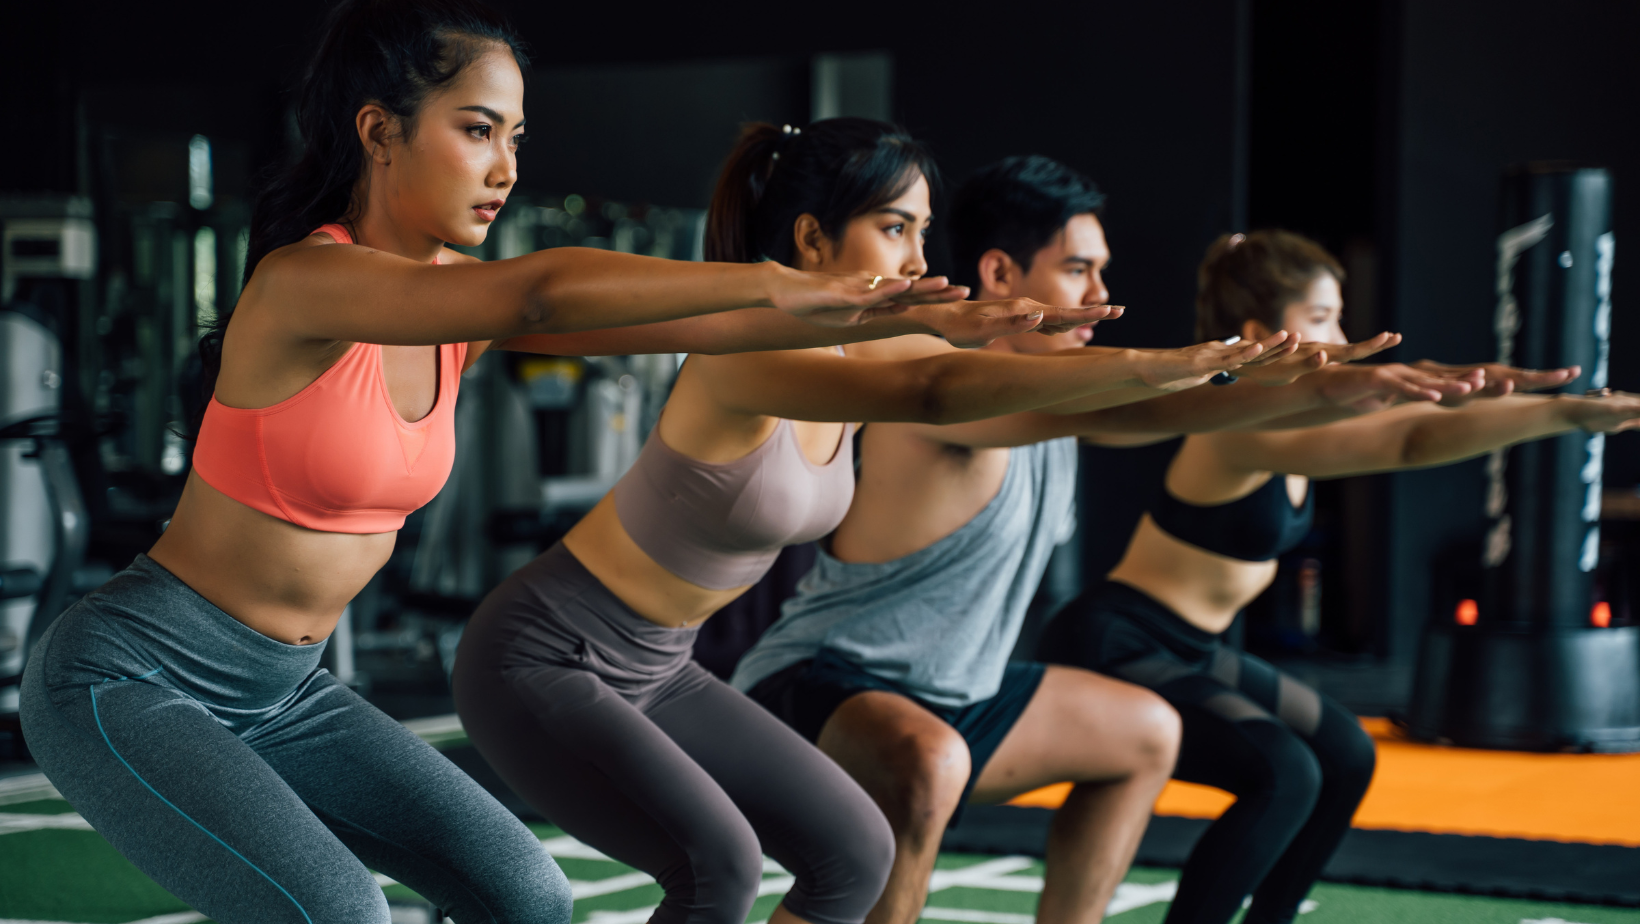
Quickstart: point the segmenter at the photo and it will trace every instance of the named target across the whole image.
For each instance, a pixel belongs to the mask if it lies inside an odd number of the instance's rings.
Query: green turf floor
[[[75,922],[79,924],[188,924],[203,920],[127,863],[59,799],[33,799],[0,805],[0,924],[20,922]],[[1316,888],[1303,924],[1593,924],[1640,924],[1640,910],[1531,902],[1323,884]],[[957,924],[1030,924],[1041,884],[1041,863],[1024,857],[944,855],[933,882],[924,920]],[[661,892],[651,880],[544,825],[535,828],[573,883],[576,924],[643,924]],[[1154,924],[1162,919],[1177,871],[1135,868],[1117,893],[1109,919],[1120,924]],[[789,876],[770,861],[750,921],[764,921],[791,882]],[[391,883],[383,886],[400,922],[428,921],[428,913],[409,889]]]

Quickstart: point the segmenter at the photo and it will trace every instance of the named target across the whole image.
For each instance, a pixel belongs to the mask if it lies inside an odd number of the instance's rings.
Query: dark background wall
[[[1496,357],[1496,344],[1487,331],[1494,311],[1495,239],[1499,229],[1499,175],[1507,165],[1532,160],[1568,160],[1609,167],[1615,177],[1614,229],[1618,245],[1614,290],[1611,385],[1629,391],[1640,389],[1640,317],[1630,300],[1635,232],[1640,231],[1640,129],[1632,115],[1640,109],[1640,64],[1629,45],[1640,30],[1640,6],[1583,0],[1481,2],[1477,0],[1444,0],[1438,3],[1407,3],[1396,12],[1392,152],[1380,180],[1394,217],[1388,240],[1387,322],[1408,335],[1407,354],[1473,362]],[[1394,476],[1389,492],[1389,528],[1396,537],[1386,577],[1398,651],[1405,651],[1430,605],[1432,564],[1448,551],[1476,541],[1482,533],[1483,463]],[[1640,484],[1640,447],[1632,437],[1610,440],[1605,472],[1608,487]]]
[[[1341,255],[1353,275],[1346,291],[1352,335],[1394,328],[1408,335],[1399,359],[1483,360],[1493,355],[1491,278],[1500,171],[1520,160],[1575,159],[1608,166],[1616,176],[1618,253],[1612,384],[1640,390],[1640,321],[1623,299],[1628,233],[1640,218],[1640,143],[1634,121],[1640,74],[1623,44],[1640,31],[1640,7],[1594,0],[1349,0],[1324,5],[1287,0],[1030,3],[986,10],[923,3],[838,0],[795,22],[792,8],[742,2],[654,7],[501,1],[533,48],[536,66],[527,102],[534,144],[521,156],[521,189],[700,207],[740,121],[806,121],[812,58],[826,52],[884,52],[892,58],[892,113],[932,144],[950,181],[1008,153],[1047,153],[1092,174],[1111,195],[1105,219],[1115,255],[1108,282],[1129,316],[1099,330],[1101,343],[1173,345],[1189,341],[1195,265],[1208,241],[1226,230],[1283,225],[1313,235]],[[230,3],[192,0],[162,5],[95,3],[11,4],[0,32],[0,188],[102,193],[136,202],[177,197],[175,165],[192,133],[209,135],[218,158],[218,197],[243,203],[258,172],[289,148],[288,94],[326,4],[315,0]],[[1353,538],[1335,548],[1349,576],[1334,595],[1340,645],[1405,660],[1428,608],[1431,561],[1480,532],[1480,479],[1475,465],[1361,481],[1322,496]],[[1113,561],[1168,450],[1089,454],[1084,497],[1090,571]],[[1607,471],[1612,486],[1640,483],[1640,440],[1613,440]]]

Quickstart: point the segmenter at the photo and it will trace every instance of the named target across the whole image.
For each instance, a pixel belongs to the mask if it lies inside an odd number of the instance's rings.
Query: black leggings
[[[1183,740],[1174,778],[1227,790],[1237,800],[1203,835],[1188,859],[1165,924],[1225,924],[1250,894],[1253,901],[1243,924],[1290,922],[1342,838],[1370,782],[1375,764],[1375,745],[1348,710],[1259,659],[1221,646],[1218,637],[1191,626],[1162,604],[1126,585],[1106,581],[1065,608],[1042,635],[1038,659],[1087,668],[1155,690],[1179,711],[1183,721]]]

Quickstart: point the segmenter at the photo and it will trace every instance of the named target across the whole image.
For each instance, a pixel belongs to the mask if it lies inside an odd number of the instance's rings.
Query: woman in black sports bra
[[[1620,393],[1598,398],[1512,395],[1452,409],[1426,403],[1395,406],[1343,421],[1287,420],[1260,431],[1225,431],[1188,437],[1167,471],[1164,491],[1138,525],[1125,555],[1106,580],[1062,611],[1044,633],[1038,660],[1085,667],[1153,689],[1175,706],[1183,720],[1183,739],[1174,777],[1230,791],[1237,800],[1204,834],[1185,865],[1166,924],[1224,924],[1253,896],[1244,924],[1290,922],[1344,834],[1374,772],[1375,747],[1350,711],[1261,660],[1222,645],[1219,639],[1241,609],[1271,584],[1278,556],[1303,540],[1312,520],[1311,479],[1432,466],[1470,458],[1510,444],[1578,430],[1609,432],[1640,426],[1640,397]],[[1198,333],[1212,337],[1256,337],[1273,328],[1301,332],[1305,341],[1343,342],[1339,263],[1317,244],[1292,233],[1271,231],[1225,237],[1213,244],[1200,270]],[[1578,375],[1571,369],[1536,378],[1556,386]]]

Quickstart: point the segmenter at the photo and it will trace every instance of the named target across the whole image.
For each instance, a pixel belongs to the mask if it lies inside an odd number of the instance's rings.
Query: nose
[[[921,235],[911,235],[912,244],[906,262],[902,265],[901,274],[904,278],[917,279],[927,274],[928,268],[925,253],[925,246]]]
[[[1100,271],[1094,270],[1091,274],[1089,286],[1084,298],[1084,306],[1101,305],[1109,302],[1110,294],[1104,282]]]
[[[517,182],[517,163],[516,152],[510,149],[504,140],[498,144],[498,154],[494,159],[487,181],[489,187],[502,190],[508,189]]]

